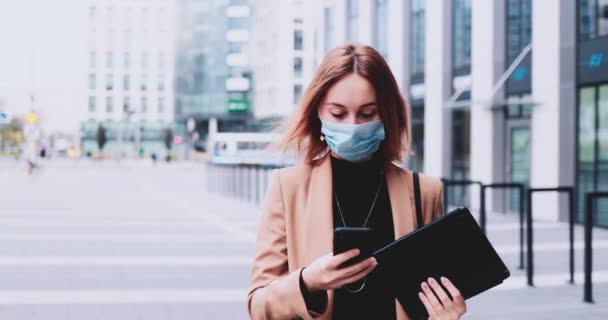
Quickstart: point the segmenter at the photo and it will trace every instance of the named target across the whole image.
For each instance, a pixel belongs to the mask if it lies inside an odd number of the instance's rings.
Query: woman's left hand
[[[422,292],[419,292],[419,296],[425,307],[429,315],[429,319],[434,320],[458,320],[466,311],[466,305],[464,299],[457,288],[445,277],[441,277],[442,283],[448,291],[452,298],[452,300],[441,286],[435,279],[431,278],[421,284]]]

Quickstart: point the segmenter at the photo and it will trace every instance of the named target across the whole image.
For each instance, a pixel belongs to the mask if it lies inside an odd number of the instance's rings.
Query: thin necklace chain
[[[383,181],[380,179],[374,198],[364,223],[362,227],[365,228],[370,218],[376,203],[379,193]],[[334,195],[337,205],[339,214],[343,223],[344,227],[347,227],[346,221],[345,221],[338,198],[337,194],[334,189]],[[382,169],[380,172],[380,177],[382,178],[384,173]]]
[[[365,221],[362,227],[366,227],[374,207],[379,194],[379,192],[383,182],[382,178],[384,173],[382,169],[380,172],[380,177],[378,185],[372,204]],[[359,288],[353,289],[349,288],[348,285],[342,286],[346,291],[352,293],[357,293],[361,291],[365,288],[366,284],[366,279],[364,279]],[[334,189],[334,195],[337,205],[340,216],[343,223],[344,227],[347,227],[346,222],[342,213],[341,207],[338,199],[337,194]]]

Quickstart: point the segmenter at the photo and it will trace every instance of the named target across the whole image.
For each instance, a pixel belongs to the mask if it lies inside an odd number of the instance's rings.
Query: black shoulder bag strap
[[[421,199],[420,188],[419,173],[417,172],[413,172],[414,191],[415,199],[415,204],[417,223],[417,228],[419,228],[423,226],[422,209]]]

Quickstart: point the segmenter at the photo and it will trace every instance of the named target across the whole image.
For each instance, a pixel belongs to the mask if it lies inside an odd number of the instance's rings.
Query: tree
[[[10,120],[10,122],[4,126],[0,127],[0,137],[1,135],[0,144],[0,151],[4,150],[4,148],[8,146],[10,148],[21,145],[24,141],[23,130],[23,121],[20,119],[15,117]]]
[[[169,162],[171,161],[171,150],[173,142],[173,132],[171,128],[167,128],[164,132],[164,142],[165,146],[167,149],[167,154],[165,158],[166,161]]]
[[[173,133],[171,128],[167,128],[164,133],[164,142],[165,146],[169,152],[171,150],[173,142]]]
[[[101,124],[100,123],[97,130],[96,139],[99,150],[102,151],[107,141],[106,131],[105,127]]]

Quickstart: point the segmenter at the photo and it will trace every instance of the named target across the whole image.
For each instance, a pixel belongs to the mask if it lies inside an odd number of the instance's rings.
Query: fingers
[[[369,266],[374,264],[377,265],[377,261],[372,257],[369,258],[354,265],[343,269],[338,270],[339,274],[338,278],[346,278],[352,276],[361,272],[369,267]]]
[[[434,278],[429,278],[427,283],[429,284],[439,299],[442,305],[446,308],[449,307],[447,306],[453,302],[444,290]]]
[[[444,308],[443,307],[433,292],[430,286],[425,282],[421,283],[421,287],[426,297],[430,303],[435,313],[436,313]]]
[[[374,260],[374,262],[366,267],[362,271],[344,279],[339,281],[340,283],[339,287],[356,282],[362,279],[366,276],[372,271],[374,270],[378,263]]]
[[[455,301],[460,300],[464,299],[463,298],[460,292],[452,283],[449,279],[445,277],[441,277],[441,281],[448,291],[454,300]]]
[[[350,250],[345,252],[334,256],[329,266],[333,269],[338,269],[339,266],[343,263],[359,255],[360,253],[359,249],[352,249]]]
[[[419,292],[419,297],[425,307],[430,318],[435,318],[437,314],[428,298],[426,296],[423,292]]]

